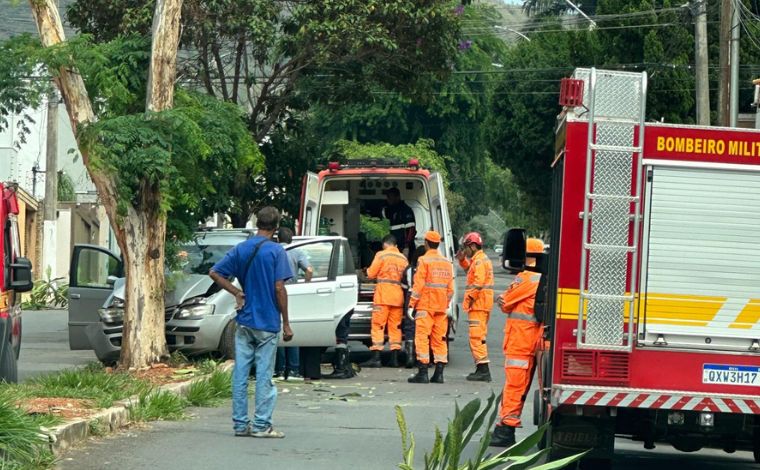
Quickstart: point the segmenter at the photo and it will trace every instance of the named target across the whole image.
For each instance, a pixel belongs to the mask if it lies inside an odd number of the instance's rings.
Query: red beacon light
[[[328,165],[328,170],[331,171],[337,171],[341,169],[341,164],[338,162],[329,162]]]
[[[420,163],[418,159],[414,158],[409,160],[408,165],[412,170],[418,170],[420,167]]]

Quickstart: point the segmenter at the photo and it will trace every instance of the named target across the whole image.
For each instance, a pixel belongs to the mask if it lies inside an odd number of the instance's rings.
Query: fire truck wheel
[[[580,464],[580,470],[609,470],[613,468],[612,459],[583,459]]]
[[[533,423],[535,426],[539,426],[543,424],[543,405],[540,393],[540,390],[535,390],[533,400]]]
[[[15,353],[9,341],[5,346],[5,353],[0,353],[0,382],[5,381],[11,383],[16,383],[18,379],[17,374],[17,361]]]

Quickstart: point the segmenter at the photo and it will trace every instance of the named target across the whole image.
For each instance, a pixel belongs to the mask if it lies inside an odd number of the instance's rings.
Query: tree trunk
[[[121,365],[125,368],[143,368],[168,356],[165,339],[164,308],[164,251],[166,227],[165,216],[160,208],[161,195],[158,187],[142,187],[139,208],[129,207],[127,217],[119,218],[117,212],[116,186],[114,178],[91,167],[88,152],[80,152],[108,215],[123,257],[126,270],[124,333],[122,344]],[[175,76],[180,14],[182,0],[158,0],[154,17],[152,55],[148,82],[147,111],[160,111],[172,107]],[[82,77],[74,70],[60,69],[56,83],[63,97],[75,136],[80,125],[92,122],[96,119]],[[29,0],[42,43],[47,48],[65,40],[59,12],[54,0]]]

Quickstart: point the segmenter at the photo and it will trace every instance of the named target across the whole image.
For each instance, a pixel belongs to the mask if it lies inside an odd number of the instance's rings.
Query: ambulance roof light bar
[[[406,165],[402,162],[387,159],[369,158],[364,158],[362,159],[353,159],[343,163],[335,161],[329,162],[327,166],[327,169],[332,172],[343,169],[360,168],[406,168],[415,171],[421,169],[421,165],[418,158],[413,158],[409,159]]]

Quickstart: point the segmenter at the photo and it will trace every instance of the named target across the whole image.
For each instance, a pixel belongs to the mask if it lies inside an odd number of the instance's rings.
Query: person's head
[[[528,254],[533,253],[543,253],[544,248],[544,244],[542,240],[535,238],[528,238],[526,242],[526,251]],[[535,266],[537,261],[535,257],[526,256],[526,265],[531,267]]]
[[[386,199],[389,205],[393,206],[401,202],[401,198],[400,191],[398,188],[393,187],[385,191]]]
[[[391,247],[396,247],[397,245],[397,241],[395,236],[391,235],[386,235],[383,239],[382,241],[384,250],[385,249],[387,249]]]
[[[438,232],[430,230],[426,233],[424,238],[426,249],[438,249],[441,242],[441,236]]]
[[[292,243],[293,238],[294,234],[290,228],[285,227],[281,227],[278,231],[278,241],[281,243],[288,244]]]
[[[483,245],[483,241],[481,235],[477,232],[471,232],[466,234],[463,240],[464,249],[463,250],[466,256],[471,257],[477,252],[481,250]]]
[[[280,221],[280,214],[278,210],[271,206],[267,206],[258,211],[256,224],[258,229],[261,231],[273,233],[278,229]]]

